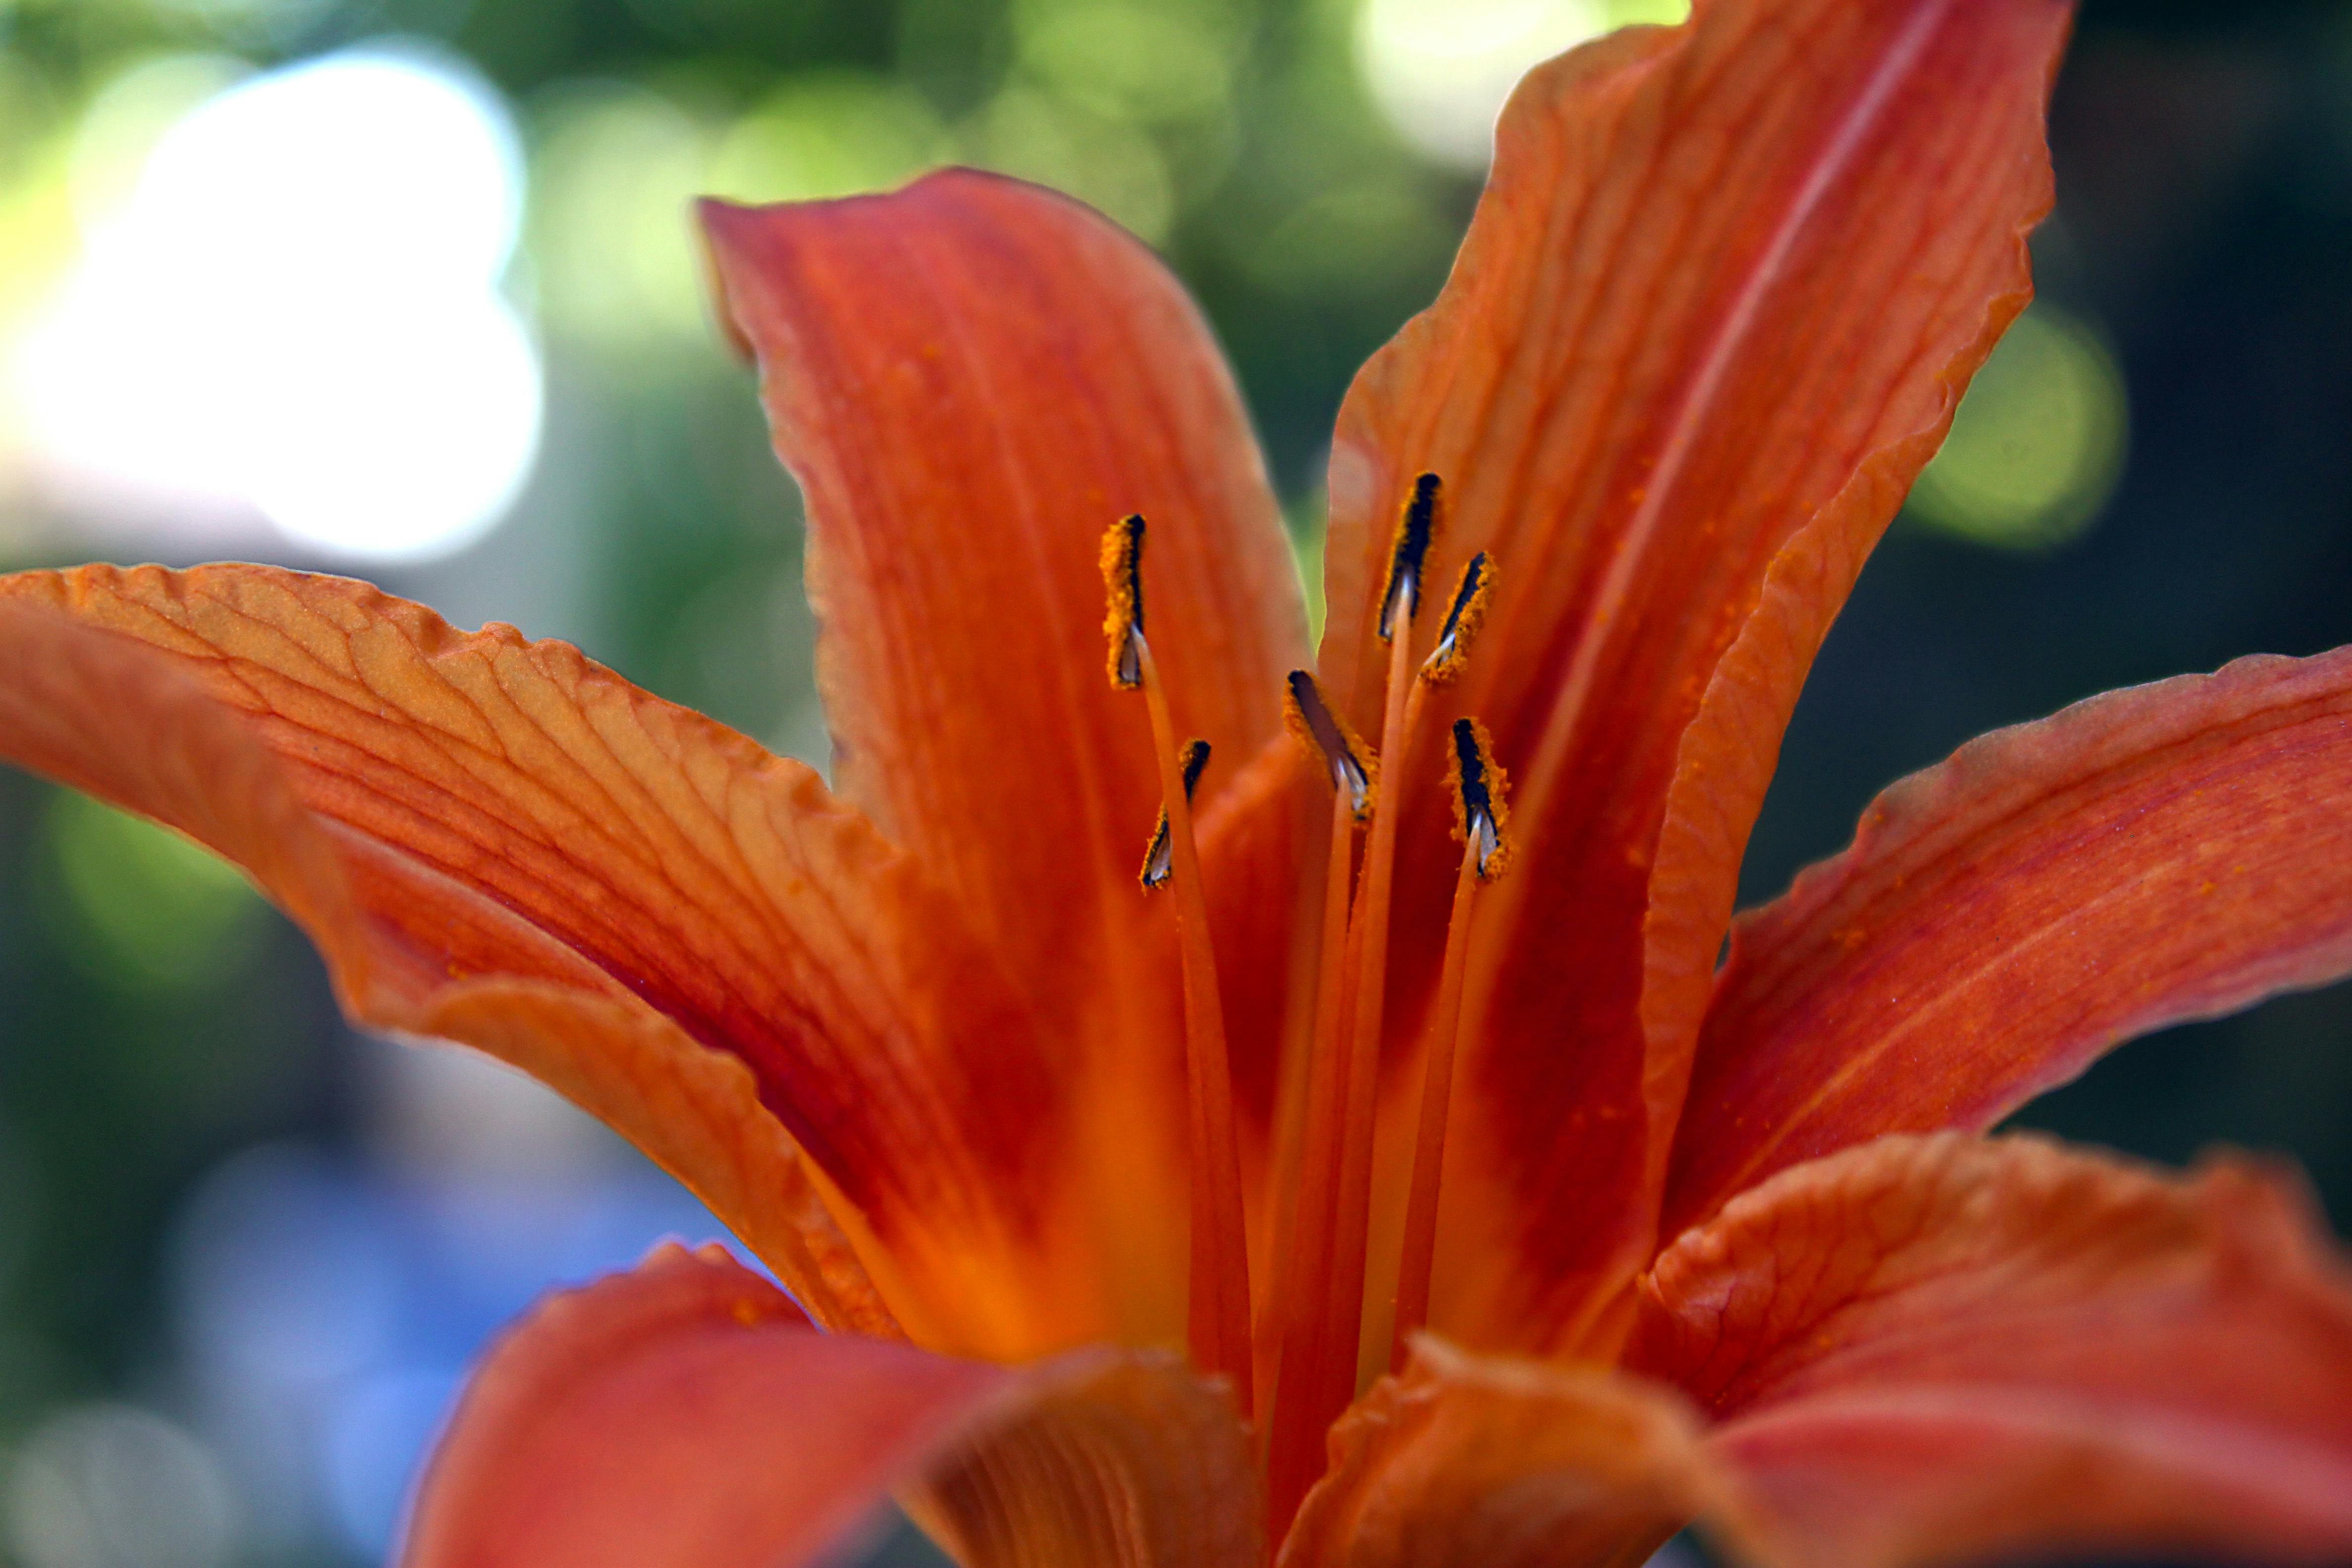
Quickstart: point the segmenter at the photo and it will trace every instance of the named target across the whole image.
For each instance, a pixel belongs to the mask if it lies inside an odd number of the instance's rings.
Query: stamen
[[[1140,514],[1130,514],[1111,526],[1104,534],[1099,559],[1108,603],[1104,627],[1108,643],[1108,671],[1115,689],[1133,689],[1142,682],[1139,651],[1144,622],[1141,584],[1141,560],[1146,524]]]
[[[1436,688],[1450,684],[1465,668],[1469,647],[1482,626],[1492,594],[1494,573],[1488,553],[1482,551],[1473,556],[1465,567],[1454,595],[1452,604],[1433,649],[1419,673],[1421,681]]]
[[[1139,877],[1145,890],[1157,890],[1170,880],[1172,864],[1171,838],[1169,812],[1163,805]],[[1209,742],[1196,738],[1186,742],[1181,752],[1181,769],[1184,795],[1189,805],[1210,753]]]
[[[1313,676],[1303,669],[1289,672],[1285,719],[1292,732],[1327,766],[1335,789],[1346,794],[1354,821],[1360,823],[1370,818],[1376,800],[1379,762],[1352,730],[1326,702]]]
[[[1409,625],[1417,608],[1421,578],[1427,553],[1442,517],[1442,482],[1438,475],[1424,471],[1415,479],[1412,492],[1402,507],[1392,542],[1391,556],[1384,584],[1377,631],[1381,642],[1391,641],[1400,605]]]
[[[1354,986],[1349,1021],[1345,1100],[1331,1246],[1331,1272],[1324,1300],[1323,1357],[1317,1405],[1327,1421],[1337,1416],[1356,1394],[1360,1365],[1379,1069],[1383,1030],[1391,899],[1400,814],[1392,802],[1374,816],[1366,847],[1351,932]],[[1424,688],[1414,680],[1410,633],[1418,595],[1418,572],[1393,584],[1400,626],[1409,629],[1391,641],[1381,746],[1393,778],[1409,777],[1413,735]],[[1416,509],[1434,511],[1437,491],[1433,476],[1425,476],[1406,512],[1408,523]]]
[[[1437,1001],[1426,1049],[1418,1128],[1404,1226],[1391,1358],[1391,1368],[1402,1370],[1412,1338],[1426,1323],[1450,1098],[1459,1040],[1464,984],[1475,888],[1503,872],[1509,861],[1505,773],[1493,761],[1490,739],[1477,721],[1464,717],[1454,724],[1452,768],[1458,838],[1465,846],[1454,893]]]
[[[1356,908],[1339,964],[1343,975],[1326,971],[1332,994],[1318,1006],[1305,1160],[1301,1163],[1299,1289],[1284,1292],[1287,1312],[1269,1456],[1269,1493],[1276,1527],[1282,1528],[1320,1468],[1320,1435],[1354,1395],[1360,1358],[1387,940],[1389,889],[1394,863],[1396,813],[1386,809],[1373,816]],[[1410,630],[1417,607],[1423,566],[1438,518],[1441,486],[1435,475],[1423,474],[1402,512],[1378,628],[1391,647],[1381,743],[1391,771],[1407,765],[1421,687],[1412,679]],[[1293,672],[1290,708],[1293,725],[1315,742],[1331,772],[1336,796],[1346,793],[1351,775],[1340,759],[1364,754],[1304,672]],[[1335,857],[1347,841],[1335,807]],[[1368,788],[1355,817],[1372,804]]]
[[[1277,1239],[1278,1280],[1270,1312],[1279,1350],[1267,1443],[1268,1486],[1274,1531],[1278,1535],[1324,1466],[1324,1434],[1331,1415],[1320,1407],[1325,1351],[1322,1292],[1329,1277],[1335,1187],[1340,1163],[1341,1121],[1349,1093],[1343,1042],[1348,1038],[1346,961],[1352,949],[1348,924],[1355,827],[1361,819],[1354,781],[1364,774],[1335,764],[1304,715],[1328,712],[1309,677],[1299,671],[1292,676],[1292,731],[1318,759],[1330,763],[1333,791],[1323,926],[1295,1194],[1288,1205],[1294,1234]]]
[[[1188,1336],[1192,1361],[1203,1372],[1228,1379],[1241,1414],[1247,1418],[1254,1405],[1248,1264],[1226,1037],[1190,801],[1209,750],[1203,742],[1177,746],[1166,692],[1143,630],[1140,564],[1146,523],[1136,514],[1114,525],[1104,537],[1102,563],[1108,603],[1109,672],[1115,687],[1143,689],[1162,776],[1161,826],[1143,870],[1147,887],[1164,835],[1182,976],[1190,1097],[1191,1247]]]

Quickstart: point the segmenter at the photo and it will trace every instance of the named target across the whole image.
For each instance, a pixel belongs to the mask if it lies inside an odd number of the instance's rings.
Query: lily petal
[[[1171,1568],[1260,1568],[1265,1560],[1263,1495],[1251,1442],[1223,1385],[1203,1382],[1171,1353],[1094,1347],[1020,1371],[1017,1402],[907,1499],[909,1510],[969,1568],[1056,1568],[1065,1564],[1148,1564]]]
[[[773,1272],[816,1323],[831,1329],[887,1338],[904,1338],[904,1330],[835,1219],[782,1124],[760,1102],[756,1081],[739,1058],[697,1044],[672,1022],[633,998],[614,998],[564,986],[517,981],[469,981],[442,987],[411,1011],[375,1016],[381,1025],[404,1016],[406,1032],[469,1045],[541,1080],[628,1139],[691,1190]]]
[[[1581,1568],[1638,1564],[1702,1510],[1719,1510],[1725,1500],[1700,1445],[1696,1415],[1674,1391],[1603,1368],[1468,1355],[1424,1335],[1402,1373],[1381,1380],[1338,1422],[1330,1436],[1331,1468],[1307,1498],[1277,1560],[1277,1568]]]
[[[702,1568],[753,1563],[782,1568],[814,1559],[855,1528],[1007,1385],[1012,1373],[982,1363],[950,1360],[886,1341],[818,1334],[783,1293],[713,1247],[692,1254],[673,1244],[655,1251],[636,1270],[551,1297],[505,1334],[469,1384],[422,1483],[399,1562],[410,1568],[493,1568],[559,1563],[584,1567]]]
[[[1239,1124],[1250,1158],[1261,1158],[1270,1142],[1285,1050],[1305,1051],[1304,1029],[1311,1021],[1312,973],[1319,931],[1301,916],[1319,910],[1319,900],[1302,898],[1302,879],[1312,876],[1328,852],[1328,810],[1318,810],[1296,739],[1285,734],[1243,763],[1224,793],[1196,821],[1222,992]]]
[[[1473,551],[1492,552],[1499,583],[1486,628],[1448,708],[1483,717],[1512,776],[1524,859],[1484,910],[1471,994],[1486,996],[1482,1050],[1463,1070],[1485,1174],[1449,1163],[1453,1234],[1507,1203],[1518,1234],[1488,1279],[1460,1272],[1434,1320],[1481,1338],[1606,1344],[1593,1313],[1646,1258],[1671,1127],[1740,858],[1800,680],[1865,555],[1945,430],[1963,386],[2030,292],[2024,236],[2051,201],[2042,112],[2069,11],[2063,0],[1700,0],[1686,29],[1629,28],[1531,72],[1503,113],[1491,179],[1444,292],[1361,373],[1342,411],[1333,456],[1324,671],[1360,724],[1379,711],[1375,614],[1391,518],[1417,471],[1443,475],[1452,512],[1428,578],[1444,584]],[[1396,1042],[1410,1041],[1436,969],[1453,866],[1438,791],[1412,799],[1395,903],[1426,923],[1393,974]]]
[[[1902,1568],[2074,1553],[2185,1551],[2235,1560],[2340,1562],[2352,1555],[2352,1276],[2327,1247],[2307,1199],[2291,1181],[2234,1157],[2213,1161],[2187,1181],[2032,1138],[1897,1135],[1782,1173],[1677,1243],[1646,1279],[1632,1362],[1682,1384],[1723,1421],[1709,1444],[1743,1481],[1752,1555],[1794,1568]]]
[[[1045,1452],[1060,1464],[1002,1477],[992,1505],[1020,1510],[1024,1524],[1068,1514],[1073,1562],[1146,1561],[1182,1568],[1250,1568],[1249,1490],[1215,1491],[1247,1458],[1239,1426],[1212,1392],[1168,1364],[1093,1351],[1024,1371],[941,1357],[886,1341],[815,1333],[780,1291],[712,1247],[695,1254],[670,1245],[633,1272],[551,1298],[505,1337],[475,1376],[423,1483],[403,1556],[406,1568],[787,1568],[823,1558],[898,1488],[940,1474],[950,1489],[991,1456]],[[964,1561],[990,1568],[1016,1560],[984,1546]]]
[[[1067,197],[1002,177],[949,170],[891,195],[749,209],[709,201],[701,209],[732,326],[756,353],[777,448],[807,498],[810,591],[823,625],[818,664],[843,791],[960,900],[1043,1015],[1093,1001],[1069,976],[1109,968],[1122,932],[1147,916],[1132,872],[1161,802],[1144,707],[1105,679],[1098,543],[1108,524],[1132,511],[1150,521],[1144,567],[1146,621],[1181,734],[1208,739],[1214,757],[1201,796],[1204,808],[1280,726],[1280,678],[1305,648],[1296,570],[1240,397],[1209,331],[1180,285],[1146,247]],[[1129,976],[1129,1004],[1172,1019],[1172,980]]]
[[[320,942],[352,1016],[380,1028],[454,1035],[520,1062],[633,1135],[768,1252],[816,1210],[792,1152],[796,1141],[862,1220],[912,1258],[897,1306],[939,1308],[918,1330],[940,1342],[1014,1353],[1097,1331],[1078,1292],[1029,1279],[1054,1230],[1037,1162],[1052,1158],[1059,1102],[1019,1005],[921,872],[800,766],[630,686],[560,643],[529,643],[503,626],[461,635],[428,611],[352,582],[244,565],[180,573],[100,567],[0,578],[0,754],[179,828],[242,864]],[[838,1234],[826,1233],[815,1258],[773,1258],[796,1289],[845,1261]],[[831,1317],[873,1327],[870,1300]]]
[[[1676,1231],[1770,1172],[1886,1131],[1988,1127],[2032,1097],[2073,1077],[2116,1042],[2171,1023],[2232,1011],[2275,991],[2323,984],[2352,971],[2352,648],[2306,659],[2247,658],[2210,677],[2186,677],[2093,698],[2044,721],[1991,733],[1888,790],[1867,811],[1851,848],[1802,874],[1783,898],[1739,920],[1702,1037],[1670,1185],[1666,1224]]]

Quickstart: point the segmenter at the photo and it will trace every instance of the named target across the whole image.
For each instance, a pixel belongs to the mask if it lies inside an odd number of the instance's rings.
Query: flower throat
[[[1244,1420],[1260,1414],[1274,1525],[1282,1529],[1322,1466],[1324,1432],[1354,1396],[1360,1354],[1380,1055],[1398,812],[1387,805],[1409,770],[1427,695],[1460,674],[1493,591],[1493,564],[1483,552],[1466,563],[1431,649],[1416,663],[1413,637],[1430,549],[1444,521],[1440,478],[1421,473],[1399,510],[1376,627],[1389,652],[1379,750],[1367,745],[1327,700],[1310,672],[1291,671],[1284,698],[1287,724],[1328,778],[1331,791],[1330,844],[1304,1091],[1278,1131],[1271,1279],[1255,1322],[1226,1039],[1191,809],[1192,793],[1210,758],[1206,742],[1177,740],[1164,688],[1144,632],[1144,518],[1129,515],[1108,529],[1102,547],[1111,683],[1144,695],[1159,761],[1163,806],[1140,871],[1144,889],[1171,893],[1181,965],[1189,1099],[1190,1247],[1187,1346],[1195,1367],[1227,1380]],[[1426,1322],[1443,1159],[1475,891],[1508,864],[1507,782],[1484,728],[1467,717],[1452,724],[1447,757],[1461,856],[1436,1002],[1429,1026],[1389,1362],[1401,1366],[1411,1339]],[[1269,1375],[1256,1376],[1263,1344]]]

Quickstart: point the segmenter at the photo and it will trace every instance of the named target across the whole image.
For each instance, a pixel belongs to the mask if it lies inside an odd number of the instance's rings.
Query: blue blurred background
[[[769,200],[886,187],[941,161],[985,164],[1071,189],[1157,244],[1201,295],[1239,367],[1313,580],[1324,441],[1348,375],[1438,284],[1475,195],[1495,107],[1524,66],[1615,23],[1675,16],[1682,0],[0,0],[0,566],[236,556],[369,575],[468,625],[491,616],[574,641],[640,682],[822,764],[794,492],[770,457],[747,374],[716,346],[684,210],[697,192]],[[459,1053],[362,1039],[339,1023],[314,956],[237,878],[165,834],[0,771],[0,1560],[25,1568],[215,1568],[379,1562],[418,1452],[483,1338],[546,1286],[630,1262],[660,1236],[717,1233],[690,1198],[532,1084]],[[1991,363],[1822,658],[1748,863],[1750,900],[1841,844],[1873,791],[1975,733],[2097,690],[2266,650],[2304,654],[2352,640],[2352,14],[2339,5],[2089,3],[2053,116],[2061,206],[2035,247],[2044,293]],[[2223,1140],[2300,1158],[2342,1224],[2352,1215],[2352,993],[2339,986],[2135,1045],[2025,1120],[2168,1161]]]

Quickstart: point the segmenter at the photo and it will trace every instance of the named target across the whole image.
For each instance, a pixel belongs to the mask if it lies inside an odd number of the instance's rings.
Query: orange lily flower
[[[2068,16],[2063,0],[1702,0],[1687,27],[1626,29],[1533,72],[1504,114],[1491,180],[1445,291],[1360,374],[1336,433],[1319,685],[1278,517],[1234,384],[1191,302],[1145,247],[1049,192],[957,172],[877,198],[704,213],[730,325],[759,360],[779,451],[803,484],[839,785],[503,625],[469,634],[363,584],[251,566],[27,573],[0,582],[0,754],[180,829],[240,863],[319,942],[355,1020],[471,1044],[535,1074],[620,1130],[694,1190],[773,1274],[679,1248],[541,1307],[488,1358],[422,1487],[405,1554],[415,1567],[797,1564],[895,1492],[965,1563],[1288,1566],[1634,1563],[1694,1518],[1752,1562],[1876,1568],[2138,1546],[2317,1563],[2352,1555],[2352,1279],[2289,1178],[2234,1159],[2184,1178],[1986,1129],[2125,1037],[2352,971],[2352,648],[2119,692],[1979,742],[1881,797],[1851,848],[1734,925],[1735,873],[1808,661],[1975,369],[2030,293],[2024,236],[2051,201],[2042,116]]]

